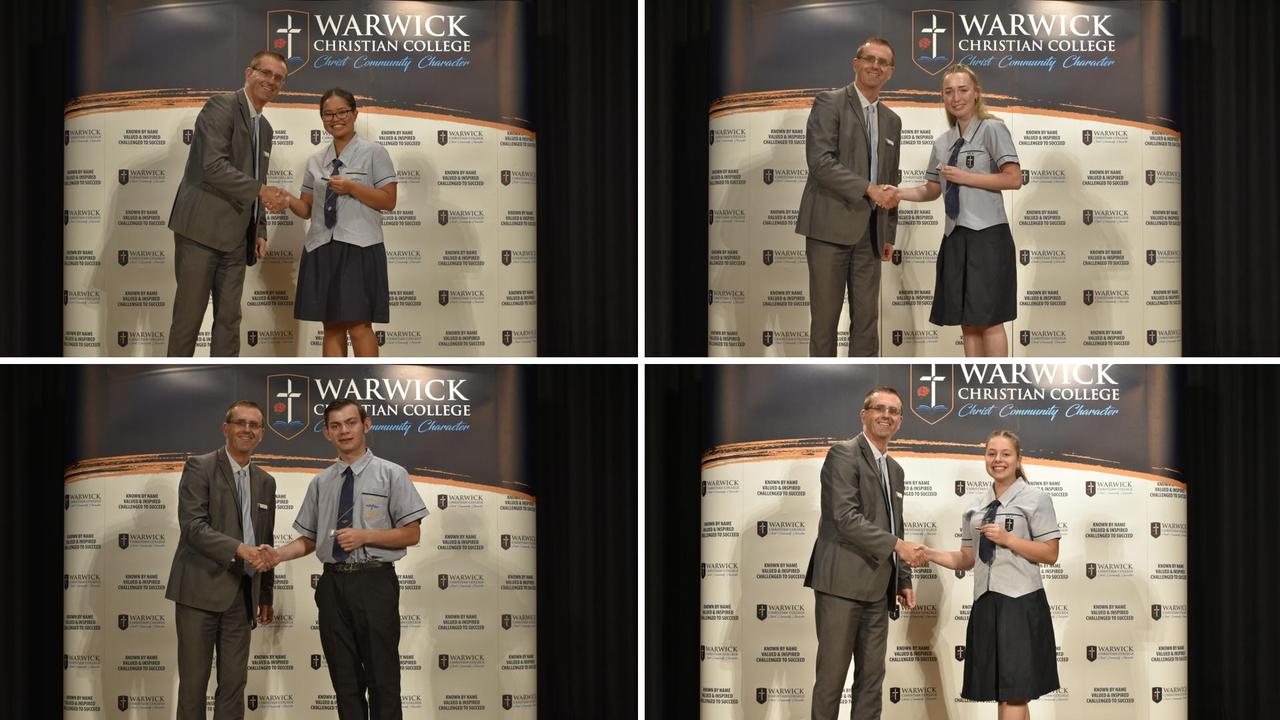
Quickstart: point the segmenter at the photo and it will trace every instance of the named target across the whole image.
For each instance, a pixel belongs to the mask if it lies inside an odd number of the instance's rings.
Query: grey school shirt
[[[327,178],[333,174],[333,161],[335,157],[343,162],[338,173],[357,183],[378,189],[396,182],[396,172],[386,149],[378,143],[364,140],[356,134],[337,156],[332,142],[322,151],[310,157],[306,163],[301,191],[313,195],[310,225],[304,241],[304,249],[309,253],[333,240],[361,247],[368,247],[383,242],[381,211],[371,208],[350,194],[337,196],[337,210],[335,227],[325,227],[324,210]]]
[[[1002,164],[1011,163],[1020,164],[1010,132],[1002,121],[994,118],[975,119],[970,122],[956,164],[960,169],[982,173],[998,173]],[[950,234],[957,225],[974,230],[980,230],[996,225],[1008,223],[1001,192],[959,185],[959,211],[956,219],[946,218],[944,236]],[[960,136],[957,124],[934,140],[930,161],[926,169],[926,180],[941,183],[944,197],[948,184],[938,168],[948,165],[952,147]]]
[[[405,526],[428,515],[426,506],[403,467],[375,456],[370,449],[355,462],[349,465],[341,460],[330,466],[312,479],[293,527],[301,534],[315,541],[317,558],[324,563],[334,563],[332,532],[336,527],[344,471],[350,466],[354,474],[352,527],[360,529],[391,529]],[[373,560],[393,562],[405,556],[406,548],[393,549],[365,545],[353,551],[345,562]]]
[[[962,522],[962,547],[973,548],[975,560],[974,571],[974,601],[989,590],[1011,597],[1019,597],[1043,588],[1039,566],[1005,547],[995,545],[992,562],[989,566],[978,557],[978,544],[982,537],[980,530],[988,507],[995,498],[993,483],[983,494],[976,504],[964,512]],[[1061,538],[1052,501],[1048,494],[1018,478],[1001,497],[995,520],[1014,536],[1039,542]]]

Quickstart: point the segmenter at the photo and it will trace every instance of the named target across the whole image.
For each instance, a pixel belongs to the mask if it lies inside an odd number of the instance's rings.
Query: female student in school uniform
[[[294,313],[295,319],[321,321],[324,327],[323,355],[341,357],[347,354],[348,338],[356,356],[377,357],[378,343],[371,324],[389,322],[389,297],[387,264],[381,224],[381,212],[396,208],[396,173],[386,149],[378,143],[362,139],[355,134],[357,112],[355,96],[342,88],[332,88],[321,95],[320,110],[324,128],[334,137],[331,144],[307,160],[300,197],[289,196],[289,209],[302,219],[311,218],[314,195],[318,189],[323,196],[322,215],[312,219],[304,243],[304,252],[298,275]]]
[[[1002,324],[1016,318],[1016,251],[1003,204],[1001,191],[1021,188],[1021,171],[1015,146],[1008,128],[987,110],[976,73],[970,67],[957,63],[943,71],[943,108],[951,129],[935,139],[924,185],[898,190],[901,201],[928,202],[945,195],[945,233],[937,258],[935,289],[929,322],[939,326],[961,325],[965,356],[998,357],[1008,356],[1008,341]]]
[[[1008,430],[997,430],[988,437],[985,450],[985,468],[993,482],[977,503],[963,513],[961,550],[957,551],[927,550],[929,561],[953,570],[974,570],[974,599],[967,631],[962,698],[974,701],[997,701],[999,720],[1030,720],[1028,702],[1059,688],[1054,631],[1038,566],[1058,562],[1060,535],[1051,496],[1028,483],[1023,469],[1019,438]]]

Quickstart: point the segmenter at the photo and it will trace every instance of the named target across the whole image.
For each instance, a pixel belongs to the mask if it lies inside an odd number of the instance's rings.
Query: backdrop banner
[[[974,505],[990,485],[982,457],[986,437],[999,428],[1019,434],[1028,480],[1052,498],[1062,536],[1058,563],[1040,566],[1053,621],[1061,688],[1030,703],[1035,718],[1187,718],[1187,551],[1186,482],[1180,472],[1177,370],[1131,365],[923,365],[884,366],[734,366],[715,369],[708,393],[709,438],[701,472],[701,718],[808,718],[814,679],[814,591],[802,586],[820,520],[820,472],[829,446],[861,433],[859,414],[865,393],[886,384],[903,395],[904,421],[888,452],[906,471],[902,523],[906,540],[948,550],[959,550],[962,513]],[[995,707],[961,700],[967,624],[973,600],[973,574],[928,565],[913,571],[917,607],[890,613],[883,699],[887,718],[990,718]],[[847,716],[852,663],[840,716]]]
[[[906,188],[923,184],[934,138],[949,129],[941,103],[942,70],[957,61],[975,68],[988,106],[1010,129],[1020,159],[1023,188],[1002,193],[1017,251],[1017,319],[1007,324],[1013,356],[1168,356],[1181,354],[1181,162],[1176,89],[1178,6],[1157,0],[1096,3],[1019,0],[938,1],[926,5],[875,0],[811,1],[721,0],[713,17],[714,59],[709,124],[708,354],[712,356],[807,356],[809,339],[809,293],[804,237],[794,232],[807,175],[806,122],[816,93],[853,82],[852,57],[865,38],[884,37],[895,49],[896,65],[879,98],[902,118],[899,183]],[[961,328],[930,325],[937,255],[946,219],[941,197],[933,202],[899,204],[895,250],[883,269],[879,302],[881,354],[885,356],[961,356]],[[840,354],[847,354],[847,297],[839,334]]]

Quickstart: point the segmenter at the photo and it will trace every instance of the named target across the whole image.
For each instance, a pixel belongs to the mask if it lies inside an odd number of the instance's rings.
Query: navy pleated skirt
[[[976,231],[962,226],[955,227],[950,235],[944,237],[938,253],[935,284],[930,323],[941,326],[968,325],[986,326],[999,324],[1016,318],[1016,250],[1008,224],[1004,223]]]
[[[301,320],[332,322],[389,322],[389,292],[387,262],[384,245],[380,243],[365,247],[361,247],[337,241],[330,242],[310,252],[304,252],[300,265],[295,298],[294,318]]]
[[[1054,632],[1045,591],[1041,589],[1016,598],[989,591],[982,594],[972,608],[967,633],[962,698],[973,701],[1030,701],[1059,688]]]

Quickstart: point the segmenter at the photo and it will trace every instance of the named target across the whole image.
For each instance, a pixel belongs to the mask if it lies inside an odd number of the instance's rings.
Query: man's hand
[[[883,209],[891,209],[897,206],[899,199],[899,190],[895,186],[887,185],[869,185],[866,192],[867,196],[879,207]]]
[[[915,596],[913,588],[901,588],[898,593],[899,603],[909,609],[914,609],[915,605]]]
[[[258,260],[265,258],[267,242],[266,238],[258,237],[255,242],[255,256]]]
[[[247,565],[252,567],[259,572],[271,569],[272,565],[269,558],[263,555],[262,547],[253,547],[242,543],[237,549],[236,555]]]
[[[927,553],[924,545],[911,544],[899,539],[895,546],[895,551],[901,559],[913,568],[919,567],[927,563]]]
[[[367,540],[366,534],[364,530],[353,528],[344,528],[336,532],[336,537],[341,548],[345,551],[350,552],[366,544]]]
[[[891,243],[884,243],[882,249],[881,260],[886,262],[891,260],[894,249],[894,245]]]
[[[264,185],[259,190],[258,196],[268,211],[275,212],[279,212],[288,207],[289,193],[282,188],[274,186]]]
[[[274,617],[273,606],[269,604],[258,604],[257,624],[262,625],[266,625],[271,623]]]

